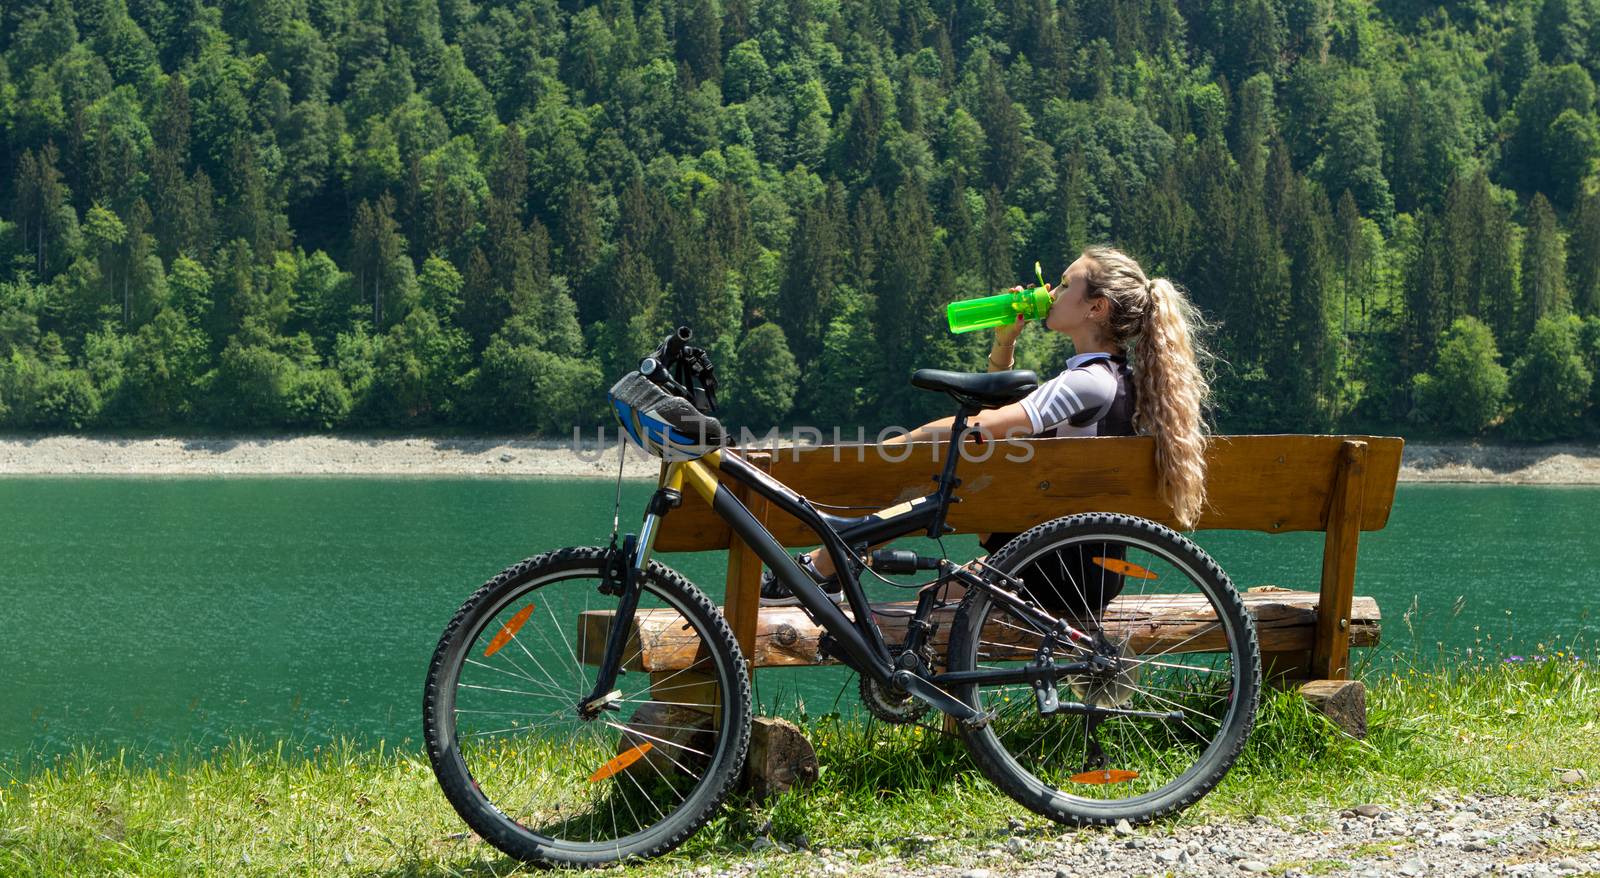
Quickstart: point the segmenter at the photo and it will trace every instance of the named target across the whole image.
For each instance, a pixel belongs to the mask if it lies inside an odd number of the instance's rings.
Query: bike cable
[[[627,443],[622,437],[619,430],[618,442],[619,454],[619,462],[614,503],[613,524],[609,542],[609,548],[614,550],[617,546],[620,518],[620,502],[622,490],[625,458]]]

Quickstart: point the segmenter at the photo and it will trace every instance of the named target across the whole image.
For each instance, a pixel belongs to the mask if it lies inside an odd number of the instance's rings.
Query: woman
[[[1205,500],[1205,442],[1201,413],[1209,388],[1198,365],[1194,332],[1199,320],[1197,311],[1182,292],[1166,279],[1149,279],[1134,259],[1111,247],[1091,247],[1070,265],[1051,292],[1052,304],[1044,320],[1046,328],[1070,337],[1076,352],[1062,372],[1016,403],[983,412],[973,421],[988,440],[1013,436],[1105,436],[1147,434],[1154,436],[1160,494],[1185,530],[1196,524]],[[998,330],[987,362],[991,372],[1012,368],[1014,344],[1025,323],[1020,316],[1013,325]],[[797,559],[836,601],[843,597],[828,554],[820,552]],[[945,418],[922,426],[889,442],[948,440],[953,418]],[[763,579],[761,594],[765,606],[798,603],[769,572]],[[996,533],[982,541],[985,548],[994,552],[1016,534]],[[1101,606],[1115,594],[1109,590],[1097,598]],[[1129,369],[1130,353],[1137,367]]]

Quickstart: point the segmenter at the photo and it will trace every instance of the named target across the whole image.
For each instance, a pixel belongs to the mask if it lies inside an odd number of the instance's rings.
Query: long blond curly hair
[[[1183,529],[1193,529],[1205,504],[1206,448],[1203,413],[1210,388],[1198,362],[1205,354],[1194,335],[1204,326],[1201,316],[1182,290],[1165,278],[1148,279],[1136,260],[1111,246],[1088,247],[1083,254],[1089,259],[1088,296],[1105,298],[1111,305],[1107,325],[1112,341],[1131,354],[1135,377],[1136,399],[1134,426],[1138,432],[1154,436],[1159,492]]]

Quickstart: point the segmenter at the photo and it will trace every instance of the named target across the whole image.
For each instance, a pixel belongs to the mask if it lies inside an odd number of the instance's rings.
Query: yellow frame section
[[[720,451],[713,451],[702,458],[671,465],[665,479],[665,486],[680,490],[682,484],[685,480],[702,498],[708,506],[712,505],[715,494],[719,487],[719,482],[710,468],[720,466]]]

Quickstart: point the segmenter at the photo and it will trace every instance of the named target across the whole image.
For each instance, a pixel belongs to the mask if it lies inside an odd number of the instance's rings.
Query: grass
[[[0,875],[248,875],[501,876],[520,869],[468,834],[440,794],[424,757],[415,752],[341,744],[297,755],[275,746],[241,741],[217,751],[181,753],[151,761],[87,748],[36,766],[0,768]],[[1600,667],[1592,655],[1580,660],[1564,651],[1512,660],[1479,657],[1369,677],[1369,738],[1358,742],[1342,735],[1291,692],[1268,692],[1251,744],[1219,789],[1168,825],[1261,814],[1328,816],[1331,810],[1366,802],[1402,805],[1441,791],[1540,795],[1557,786],[1557,769],[1579,768],[1600,777]],[[894,855],[934,861],[1001,842],[1010,817],[1022,819],[1034,833],[1062,832],[1009,801],[976,773],[959,742],[924,728],[871,725],[830,715],[802,720],[824,766],[818,786],[764,803],[736,800],[684,847],[668,857],[615,871],[631,875],[670,875],[693,867],[755,862],[759,873],[788,876],[815,862],[776,852],[750,855],[750,843],[761,834],[789,843],[800,836],[847,859],[868,862]]]

